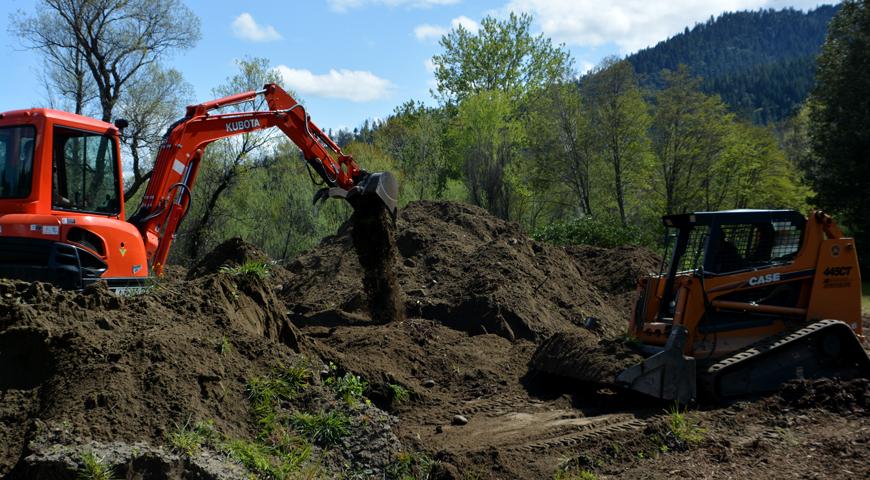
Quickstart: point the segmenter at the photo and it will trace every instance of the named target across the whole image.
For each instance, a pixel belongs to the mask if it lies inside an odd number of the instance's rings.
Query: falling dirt
[[[353,213],[350,220],[353,245],[363,272],[362,280],[370,318],[377,323],[388,323],[401,320],[405,317],[402,305],[402,295],[396,275],[396,259],[395,228],[394,223],[387,209],[377,196],[364,196],[355,200]]]

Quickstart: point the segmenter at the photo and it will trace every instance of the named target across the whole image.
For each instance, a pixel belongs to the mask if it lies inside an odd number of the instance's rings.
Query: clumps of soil
[[[829,379],[822,379],[794,381],[786,383],[772,400],[781,405],[799,409],[820,408],[840,414],[870,415],[870,379],[862,378],[847,380]]]
[[[350,220],[352,241],[363,272],[363,286],[371,319],[380,323],[388,323],[402,320],[404,316],[401,293],[396,274],[396,259],[395,228],[393,219],[378,197],[366,196],[357,199],[354,205],[354,211]]]
[[[599,318],[602,336],[616,336],[625,330],[626,320],[620,301],[614,301],[608,291],[599,287],[582,264],[563,248],[537,242],[529,238],[517,224],[498,219],[480,208],[460,203],[421,201],[411,203],[399,212],[396,234],[397,259],[396,272],[400,287],[404,293],[404,310],[407,317],[435,320],[449,327],[473,334],[492,333],[511,340],[520,339],[539,341],[556,332],[575,328],[589,316]],[[288,268],[292,273],[281,294],[299,325],[312,324],[314,316],[323,317],[323,312],[339,310],[350,313],[365,313],[366,303],[363,287],[365,275],[353,250],[351,227],[346,225],[336,236],[325,239],[319,246],[297,258]],[[638,249],[640,258],[647,258],[648,251]],[[634,249],[626,248],[623,253],[629,257]]]
[[[643,357],[622,339],[602,339],[586,329],[556,333],[541,344],[535,352],[529,362],[529,372],[532,377],[539,376],[572,379],[582,382],[607,385],[613,383],[616,377],[621,371],[642,361]]]

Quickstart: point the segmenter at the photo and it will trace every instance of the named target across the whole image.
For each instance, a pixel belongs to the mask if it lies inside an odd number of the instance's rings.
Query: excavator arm
[[[169,128],[155,162],[154,170],[145,192],[140,208],[130,220],[139,230],[144,240],[149,262],[154,273],[159,275],[166,260],[174,235],[191,202],[192,192],[206,147],[216,140],[275,127],[281,130],[301,151],[305,160],[326,185],[315,196],[315,200],[332,196],[346,198],[352,205],[364,195],[377,195],[395,218],[397,203],[397,181],[389,172],[370,173],[361,169],[350,155],[344,154],[339,147],[311,121],[304,107],[276,84],[266,84],[262,90],[246,92],[187,107],[186,115]],[[212,110],[256,99],[260,94],[265,97],[268,110],[235,113],[211,114]]]

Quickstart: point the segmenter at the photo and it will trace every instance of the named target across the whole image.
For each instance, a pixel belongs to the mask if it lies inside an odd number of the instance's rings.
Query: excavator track
[[[717,400],[744,395],[774,391],[784,382],[797,379],[870,377],[870,359],[852,329],[840,320],[822,320],[799,329],[778,335],[757,343],[704,369],[699,379],[700,393]]]

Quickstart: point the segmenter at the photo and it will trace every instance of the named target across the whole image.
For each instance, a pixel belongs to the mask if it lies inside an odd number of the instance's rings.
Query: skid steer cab
[[[128,122],[120,120],[113,124],[66,112],[48,109],[17,110],[0,113],[0,278],[50,282],[63,288],[78,289],[103,280],[114,290],[139,289],[150,274],[160,275],[176,232],[191,203],[195,182],[206,147],[215,140],[276,127],[298,146],[312,176],[321,186],[314,199],[344,198],[354,206],[370,203],[367,199],[376,199],[395,219],[398,190],[396,178],[388,172],[366,172],[311,121],[304,107],[277,85],[267,83],[262,90],[246,92],[187,107],[186,115],[170,126],[159,149],[141,204],[128,221],[125,208],[119,135]],[[245,112],[219,113],[220,108],[252,101],[262,96],[268,108]]]

